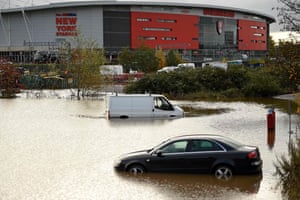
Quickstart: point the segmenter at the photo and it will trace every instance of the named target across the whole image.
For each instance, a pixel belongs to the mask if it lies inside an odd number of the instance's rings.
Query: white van
[[[152,118],[158,117],[159,118],[178,118],[184,116],[184,111],[179,107],[171,104],[165,96],[157,94],[117,94],[108,96],[107,105],[107,118],[131,118],[133,117]]]
[[[195,69],[195,63],[181,63],[176,66],[179,68],[188,68]]]

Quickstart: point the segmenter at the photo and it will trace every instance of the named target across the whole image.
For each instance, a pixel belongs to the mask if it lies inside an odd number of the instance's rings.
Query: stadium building
[[[4,57],[16,62],[34,62],[34,55],[38,52],[57,52],[62,43],[68,41],[80,32],[84,37],[96,40],[100,48],[104,49],[108,59],[113,60],[123,48],[137,49],[142,43],[155,49],[161,48],[165,50],[174,49],[178,50],[183,58],[190,62],[200,62],[206,59],[219,59],[225,57],[231,59],[236,59],[243,54],[255,57],[265,56],[268,50],[269,42],[269,25],[276,21],[273,17],[259,12],[238,8],[179,2],[146,2],[141,0],[133,1],[91,1],[56,3],[45,5],[20,8],[13,8],[1,10],[0,15],[0,57]]]

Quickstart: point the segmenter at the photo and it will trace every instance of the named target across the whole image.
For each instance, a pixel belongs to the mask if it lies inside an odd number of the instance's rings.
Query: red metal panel
[[[146,45],[152,48],[156,48],[160,47],[164,49],[198,49],[199,45],[199,30],[198,26],[199,22],[199,17],[190,15],[170,14],[160,13],[138,12],[131,12],[131,48],[136,49],[142,44]]]
[[[238,23],[238,49],[241,50],[267,50],[267,26],[266,22],[262,22],[246,20],[239,20]]]
[[[219,16],[230,17],[234,17],[235,15],[236,14],[232,11],[228,11],[219,9],[211,9],[207,8],[203,10],[203,14],[206,15]]]

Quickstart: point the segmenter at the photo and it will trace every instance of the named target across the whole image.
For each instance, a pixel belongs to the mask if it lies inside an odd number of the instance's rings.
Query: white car
[[[167,66],[165,67],[164,67],[156,72],[159,72],[157,73],[164,72],[168,73],[169,72],[174,71],[180,67],[174,66]]]

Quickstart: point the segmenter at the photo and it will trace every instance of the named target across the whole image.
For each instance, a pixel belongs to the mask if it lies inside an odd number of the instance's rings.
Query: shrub
[[[299,142],[297,145],[293,144],[289,144],[289,158],[287,158],[283,156],[277,159],[277,164],[275,164],[275,166],[276,170],[275,175],[279,176],[279,183],[282,187],[282,193],[290,200],[296,200],[300,199],[300,192],[299,194],[300,188],[300,147]]]
[[[232,87],[240,89],[244,87],[247,83],[249,81],[249,77],[247,73],[247,68],[243,67],[239,65],[233,65],[228,67],[227,72],[228,80],[232,83]]]
[[[228,98],[236,98],[243,97],[243,95],[241,91],[237,88],[229,88],[229,89],[222,91],[221,94]]]
[[[262,68],[257,70],[251,70],[247,73],[249,73],[249,80],[246,84],[242,90],[242,92],[246,95],[244,96],[261,97],[266,97],[278,94],[280,91],[280,86],[277,80],[277,77],[274,76],[269,73],[265,72]]]
[[[198,71],[197,76],[198,76],[197,79],[200,85],[202,85],[206,90],[215,91],[220,91],[228,88],[228,81],[227,77],[226,72],[224,69],[213,67],[206,67]]]
[[[178,70],[167,73],[163,73],[149,74],[137,82],[130,84],[125,91],[130,93],[137,92],[166,93],[172,96],[185,96],[189,94],[202,93],[210,93],[209,96],[222,96],[232,98],[245,97],[243,96],[252,97],[266,97],[278,94],[281,90],[280,84],[276,77],[278,77],[265,68],[259,68],[255,69],[238,66],[231,66],[227,71],[221,68],[209,67],[193,69],[188,69]],[[215,92],[215,95],[211,94]]]

